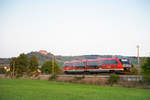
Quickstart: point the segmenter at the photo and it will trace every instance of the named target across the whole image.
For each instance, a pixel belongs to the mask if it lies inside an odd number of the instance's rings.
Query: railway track
[[[91,78],[103,78],[107,79],[111,76],[109,75],[57,75],[57,77],[68,77],[68,78],[70,77],[75,78],[73,77],[78,77]],[[139,81],[143,80],[143,79],[142,75],[118,75],[120,76],[120,80],[131,81]],[[39,75],[42,77],[49,77],[52,75]]]
[[[110,75],[77,75],[71,74],[67,75],[65,74],[63,75],[56,75],[59,77],[84,77],[82,76],[89,78],[96,77],[105,78],[109,78]],[[122,78],[142,78],[142,75],[119,75],[121,79]],[[49,75],[39,75],[42,76],[51,76],[51,74]]]
[[[65,78],[69,77],[68,78],[70,77],[75,78],[73,77],[78,77],[91,78],[106,78],[107,79],[111,76],[109,75],[67,75],[63,74],[65,75],[57,75],[57,77],[67,77]],[[119,75],[121,80],[132,81],[138,81],[143,80],[143,79],[142,75]],[[39,77],[43,77],[44,79],[44,77],[48,79],[51,75],[52,76],[51,74],[45,75],[41,74],[40,76],[39,74]],[[5,74],[0,74],[0,78],[5,78]]]
[[[62,75],[56,75],[59,77],[82,77],[83,76],[88,78],[89,76],[89,78],[96,77],[106,78],[110,76],[111,75],[80,75],[82,74],[79,75],[75,74],[77,75],[71,74],[68,75],[64,74]],[[126,78],[131,77],[129,78],[134,78],[138,77],[138,78],[143,76],[141,75],[118,75],[121,77]],[[51,76],[51,74],[47,74],[47,75],[42,74],[38,76],[44,76],[42,77],[46,76],[45,77]],[[5,76],[5,74],[0,74],[0,76]]]

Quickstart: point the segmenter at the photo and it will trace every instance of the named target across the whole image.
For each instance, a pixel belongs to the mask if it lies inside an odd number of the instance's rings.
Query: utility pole
[[[138,69],[140,73],[140,69],[139,58],[139,45],[137,45],[137,51],[138,63]]]
[[[15,60],[13,63],[13,78],[14,78],[15,66]]]
[[[52,59],[52,74],[54,74],[54,69],[55,65],[54,67],[55,60],[55,56],[53,54]]]

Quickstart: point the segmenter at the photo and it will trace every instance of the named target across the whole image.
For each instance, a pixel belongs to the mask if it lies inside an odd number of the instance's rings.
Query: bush
[[[131,65],[130,74],[138,74],[138,70],[135,68],[133,64]]]
[[[4,68],[2,67],[0,67],[0,74],[5,74],[6,72]]]
[[[44,62],[44,64],[42,66],[42,70],[41,68],[42,72],[42,73],[47,74],[51,74],[52,72],[52,61],[48,61]],[[54,73],[57,74],[61,73],[61,72],[60,68],[56,62],[54,62]]]
[[[147,57],[141,67],[142,69],[143,78],[149,83],[150,83],[150,57],[148,57],[148,59]]]
[[[49,79],[49,80],[53,80],[57,78],[57,76],[58,75],[54,74],[50,76]]]
[[[113,74],[111,74],[108,80],[108,84],[112,85],[111,86],[115,83],[117,83],[120,79],[119,75]]]
[[[83,75],[81,76],[75,76],[74,79],[79,80],[84,79],[86,77]]]
[[[33,73],[29,73],[27,74],[29,77],[33,76]]]
[[[17,75],[16,73],[16,78],[19,78],[23,76],[23,74],[22,73],[18,73]]]

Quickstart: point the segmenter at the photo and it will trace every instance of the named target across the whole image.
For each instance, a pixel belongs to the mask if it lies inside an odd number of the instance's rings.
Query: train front
[[[119,59],[121,63],[124,68],[124,71],[130,71],[131,66],[129,58],[125,57],[123,58],[119,58]]]

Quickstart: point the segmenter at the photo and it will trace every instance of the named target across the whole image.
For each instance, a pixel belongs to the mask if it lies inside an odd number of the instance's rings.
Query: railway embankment
[[[31,79],[46,80],[50,81],[63,82],[82,84],[98,85],[109,86],[111,86],[108,82],[109,82],[110,76],[111,75],[56,75],[54,78],[53,75],[37,75],[39,76],[34,76],[30,77],[26,76],[20,77],[21,79],[24,78]],[[114,83],[112,86],[123,87],[134,88],[150,88],[150,85],[146,84],[143,80],[143,79],[142,75],[119,75],[118,74],[119,78],[118,82]],[[3,74],[0,74],[0,78],[12,78]]]
[[[60,78],[58,77],[63,78],[73,78],[78,77],[91,78],[104,79],[108,80],[110,76],[111,75],[57,75],[57,78]],[[143,79],[142,75],[119,75],[120,79],[120,80],[125,81],[138,81],[136,82],[141,81],[143,80]],[[36,78],[43,80],[48,80],[50,76],[51,77],[53,75],[50,74],[46,75],[42,74],[38,76],[34,76],[30,77],[33,78],[38,79]],[[6,74],[0,74],[0,78],[9,78],[11,77],[4,75]],[[25,76],[24,76],[25,78],[27,77]]]

